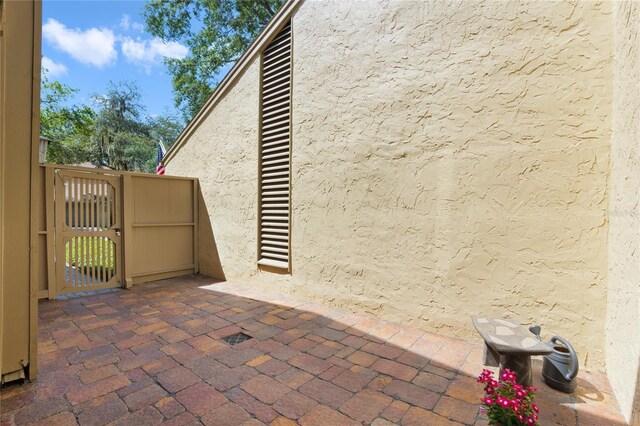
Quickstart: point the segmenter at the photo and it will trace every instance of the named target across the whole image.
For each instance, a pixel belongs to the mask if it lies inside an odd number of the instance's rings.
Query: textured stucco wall
[[[240,80],[221,101],[189,140],[167,166],[167,174],[198,177],[201,194],[199,216],[201,233],[198,240],[199,248],[199,266],[202,273],[217,277],[239,281],[256,272],[257,226],[258,116],[260,63],[256,60],[245,72]]]
[[[620,2],[614,7],[615,25],[613,131],[611,149],[610,218],[609,237],[609,274],[606,354],[609,377],[623,412],[630,420],[635,406],[634,420],[630,423],[640,425],[640,97],[640,2]]]
[[[612,103],[611,12],[609,4],[471,2],[456,4],[440,2],[370,2],[306,1],[294,16],[292,224],[292,275],[279,275],[256,270],[257,115],[259,66],[256,61],[167,167],[169,172],[199,177],[225,278],[259,285],[454,336],[477,339],[469,319],[471,313],[500,316],[542,324],[544,337],[559,333],[575,343],[583,364],[603,369],[607,271],[607,186]],[[214,256],[204,250],[200,254],[203,273]]]

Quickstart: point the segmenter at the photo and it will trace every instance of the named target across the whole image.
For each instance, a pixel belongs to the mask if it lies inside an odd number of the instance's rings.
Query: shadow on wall
[[[201,273],[218,279],[225,280],[225,276],[218,253],[217,247],[205,201],[200,189],[198,195],[199,200],[198,204],[199,208],[198,215],[199,224],[198,245],[199,267]]]

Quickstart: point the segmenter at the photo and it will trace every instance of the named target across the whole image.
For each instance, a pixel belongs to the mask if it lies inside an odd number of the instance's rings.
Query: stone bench
[[[531,355],[546,355],[552,353],[552,348],[534,337],[532,333],[519,323],[506,319],[471,316],[472,321],[476,329],[485,341],[485,365],[494,366],[500,366],[500,374],[506,368],[516,373],[517,383],[526,386],[532,386],[533,380],[531,365]]]

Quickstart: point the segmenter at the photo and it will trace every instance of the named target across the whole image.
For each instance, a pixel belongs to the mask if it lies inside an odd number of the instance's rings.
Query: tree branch
[[[260,2],[265,8],[270,15],[273,16],[275,13],[271,7],[271,6],[268,1],[269,0],[260,0]]]

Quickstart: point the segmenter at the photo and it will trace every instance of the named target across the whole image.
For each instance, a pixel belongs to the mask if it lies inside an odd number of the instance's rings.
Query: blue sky
[[[48,77],[80,90],[73,103],[89,103],[91,95],[105,92],[110,80],[115,82],[123,80],[135,81],[142,92],[142,101],[149,115],[155,115],[167,112],[178,114],[173,105],[171,78],[163,62],[163,56],[183,57],[189,50],[179,43],[163,43],[144,31],[144,21],[141,14],[145,1],[71,1],[43,0],[43,37],[42,44],[43,66],[49,69]]]

